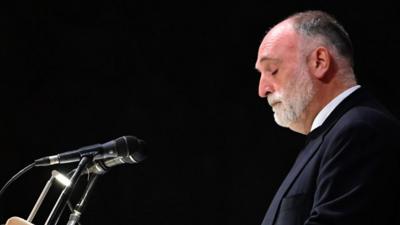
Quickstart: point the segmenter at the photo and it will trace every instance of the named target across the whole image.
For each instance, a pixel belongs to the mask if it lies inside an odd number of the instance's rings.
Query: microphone
[[[82,147],[76,150],[69,151],[55,155],[45,157],[35,160],[35,166],[48,166],[56,164],[62,164],[75,162],[79,161],[82,157],[89,156],[94,156],[92,160],[99,160],[112,158],[123,157],[128,157],[130,154],[130,152],[140,148],[144,141],[137,138],[133,136],[123,136],[113,140],[109,141],[103,144],[98,144]]]
[[[147,158],[147,156],[145,153],[144,145],[139,145],[139,148],[134,152],[130,155],[126,156],[121,156],[106,160],[101,160],[96,162],[83,173],[84,174],[92,173],[97,174],[103,174],[105,173],[112,167],[123,164],[135,164],[140,162]]]

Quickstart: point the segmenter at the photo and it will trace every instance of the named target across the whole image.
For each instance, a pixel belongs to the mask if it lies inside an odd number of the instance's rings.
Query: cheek
[[[291,75],[289,79],[286,80],[280,91],[281,94],[285,101],[289,101],[296,95],[300,94],[298,88],[297,83],[298,83],[297,75],[293,74],[294,75]]]
[[[283,94],[289,92],[292,85],[292,81],[294,76],[293,76],[292,72],[285,70],[287,71],[282,71],[281,75],[280,73],[278,84],[279,82],[279,92],[281,92]]]
[[[301,77],[305,75],[304,72],[304,68],[299,65],[296,65],[286,70],[284,75],[285,77],[285,86],[290,89],[296,86],[296,84],[301,78]]]

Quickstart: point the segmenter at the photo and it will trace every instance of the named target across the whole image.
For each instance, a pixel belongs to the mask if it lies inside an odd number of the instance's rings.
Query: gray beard
[[[279,125],[283,127],[290,127],[294,122],[298,122],[302,114],[306,109],[310,103],[315,94],[315,88],[309,75],[304,72],[304,69],[302,74],[296,74],[296,79],[292,79],[282,93],[274,93],[274,96],[268,97],[268,102],[272,103],[276,101],[280,101],[280,104],[273,107],[274,115],[275,122]]]

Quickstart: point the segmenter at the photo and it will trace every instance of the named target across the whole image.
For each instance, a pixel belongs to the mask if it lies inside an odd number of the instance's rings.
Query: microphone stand
[[[51,176],[49,180],[48,180],[41,193],[32,210],[27,220],[28,222],[32,222],[32,221],[36,214],[44,199],[52,185],[55,178],[54,175],[54,171],[53,171]]]
[[[73,211],[70,215],[67,225],[75,225],[78,223],[83,210],[87,202],[87,199],[95,184],[99,176],[98,174],[94,174],[90,179],[90,180],[79,202],[80,203],[77,203]]]
[[[70,197],[72,193],[73,189],[74,189],[83,170],[93,157],[94,154],[90,155],[89,155],[82,157],[77,167],[70,180],[71,180],[71,184],[70,185],[65,187],[58,199],[51,212],[45,223],[45,225],[56,225],[58,221],[59,217],[56,218],[57,215],[62,213],[66,205],[67,201]]]

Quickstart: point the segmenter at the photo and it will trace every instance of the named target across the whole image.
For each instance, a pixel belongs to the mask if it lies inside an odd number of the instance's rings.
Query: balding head
[[[260,45],[258,53],[258,58],[256,64],[256,68],[258,67],[257,63],[258,64],[265,60],[276,60],[285,55],[289,55],[292,57],[294,57],[299,47],[299,34],[295,31],[293,26],[291,22],[287,20],[285,20],[272,28],[267,34]]]
[[[352,44],[350,38],[348,34],[344,28],[335,18],[328,14],[322,11],[307,11],[294,14],[286,19],[291,21],[294,28],[300,35],[305,36],[311,39],[321,39],[324,44],[328,45],[335,50],[338,55],[346,59],[351,67],[353,67],[353,49]]]
[[[324,36],[324,32],[318,31],[317,27],[322,26],[322,30],[326,23],[317,17],[321,14],[315,13],[317,19],[306,13],[301,15],[297,14],[286,19],[276,25],[267,33],[259,47],[256,68],[261,74],[259,86],[259,93],[260,97],[266,97],[274,112],[275,119],[278,124],[304,134],[308,133],[311,127],[312,122],[319,111],[336,96],[344,90],[356,84],[350,60],[347,56],[345,51],[341,50],[331,43],[333,39]],[[330,34],[331,30],[326,32]],[[328,26],[328,30],[332,28]]]

